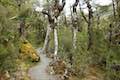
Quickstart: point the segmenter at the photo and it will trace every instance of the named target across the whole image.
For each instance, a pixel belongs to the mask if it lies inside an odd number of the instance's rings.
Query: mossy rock
[[[40,61],[40,57],[37,53],[37,52],[27,40],[23,40],[20,46],[20,52],[19,50],[20,54],[20,57],[23,59],[31,58],[33,62],[34,61],[36,62]]]

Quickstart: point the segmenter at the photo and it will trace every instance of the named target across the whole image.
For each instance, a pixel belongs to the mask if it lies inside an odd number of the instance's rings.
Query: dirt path
[[[59,80],[57,76],[53,75],[50,75],[49,72],[48,74],[46,70],[48,65],[50,64],[48,63],[52,60],[49,58],[47,58],[45,54],[41,54],[40,51],[40,49],[38,49],[38,52],[41,58],[41,61],[35,66],[31,68],[28,72],[28,73],[32,80]]]

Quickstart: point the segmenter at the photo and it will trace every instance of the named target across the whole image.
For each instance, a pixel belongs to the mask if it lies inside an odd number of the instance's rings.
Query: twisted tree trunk
[[[57,19],[59,16],[65,5],[65,0],[62,0],[62,5],[59,4],[59,0],[55,0],[55,1],[51,9],[51,10],[46,11],[44,10],[43,9],[42,13],[48,16],[49,25],[51,26],[47,27],[53,29],[54,35],[54,57],[56,58],[58,50],[58,41],[57,28]],[[51,32],[48,28],[45,41],[43,49],[44,53],[46,51],[49,45],[48,46],[49,42],[50,31]]]

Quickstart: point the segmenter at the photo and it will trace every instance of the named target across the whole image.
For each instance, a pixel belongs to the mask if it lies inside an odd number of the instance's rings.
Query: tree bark
[[[88,24],[88,50],[92,48],[93,42],[93,38],[92,31],[93,33],[92,29],[93,19],[93,14],[92,7],[89,1],[89,0],[86,1],[86,2],[88,9],[89,13]]]
[[[25,26],[25,20],[26,19],[22,18],[20,20],[20,26],[19,31],[20,37],[26,38],[24,37],[26,37]]]
[[[79,0],[76,0],[72,7],[71,15],[72,19],[72,31],[73,35],[72,40],[73,38],[72,46],[73,44],[73,49],[76,49],[77,48],[76,44],[77,40],[77,36],[78,26],[78,21],[77,10],[76,9],[79,2]]]
[[[116,1],[112,0],[113,10],[114,20],[116,17],[116,13],[115,2]]]
[[[54,28],[54,48],[55,46],[54,50],[55,48],[54,55],[55,56],[57,56],[58,48],[58,39],[57,30],[58,29]]]
[[[92,32],[92,19],[90,17],[88,24],[88,50],[91,48],[93,44],[92,39],[93,41]]]
[[[44,44],[43,49],[43,53],[47,53],[49,46],[50,37],[51,29],[50,25],[48,25],[47,30],[47,31]]]
[[[73,48],[76,49],[77,48],[76,44],[77,40],[77,30],[74,26],[73,29],[73,33],[72,31],[73,35]]]
[[[48,16],[49,25],[50,25],[48,28],[52,28],[54,33],[54,48],[55,46],[54,51],[54,57],[58,56],[57,55],[58,49],[58,40],[57,29],[56,25],[57,27],[57,18],[58,18],[66,3],[65,0],[62,0],[62,5],[59,4],[59,0],[55,0],[54,4],[52,8],[52,9],[47,11],[43,10],[42,13]],[[49,29],[47,31],[45,42],[44,44],[43,51],[45,51],[47,49],[49,42],[50,31],[51,32]]]

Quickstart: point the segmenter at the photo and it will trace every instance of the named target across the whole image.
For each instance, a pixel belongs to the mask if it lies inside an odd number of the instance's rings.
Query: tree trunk
[[[73,48],[76,49],[77,36],[77,30],[74,26],[72,32],[73,30]]]
[[[89,13],[88,24],[88,50],[92,48],[93,42],[93,34],[92,36],[93,30],[92,28],[93,24],[92,26],[93,22],[93,14],[92,7],[89,1],[90,0],[86,1],[86,2],[88,9]]]
[[[116,13],[115,2],[116,1],[112,0],[113,9],[114,21],[116,17]]]
[[[58,29],[54,28],[54,48],[55,46],[54,50],[55,48],[54,52],[54,56],[57,56],[58,48],[58,39],[57,30]]]
[[[65,0],[62,0],[62,5],[59,4],[59,0],[55,0],[54,4],[51,9],[52,10],[48,9],[48,11],[44,11],[43,9],[42,13],[48,16],[48,20],[51,26],[49,26],[53,29],[54,33],[54,48],[55,46],[54,51],[54,56],[57,56],[58,48],[58,39],[56,26],[57,22],[57,18],[58,18],[61,12],[62,10],[63,12],[63,9],[66,3]],[[43,51],[45,51],[45,49],[48,45],[49,41],[50,30],[48,29],[46,36],[45,42],[44,46]]]
[[[112,40],[112,24],[110,24],[109,27],[109,41],[110,45],[109,48],[111,46]]]
[[[26,37],[25,26],[25,19],[21,18],[23,19],[20,19],[20,26],[19,31],[20,37],[26,38],[24,37]]]
[[[93,44],[92,39],[93,41],[92,29],[92,19],[90,15],[89,16],[88,28],[88,51],[92,46]]]
[[[47,53],[48,51],[50,38],[51,29],[50,25],[49,26],[48,24],[47,31],[44,44],[43,49],[43,53]]]

